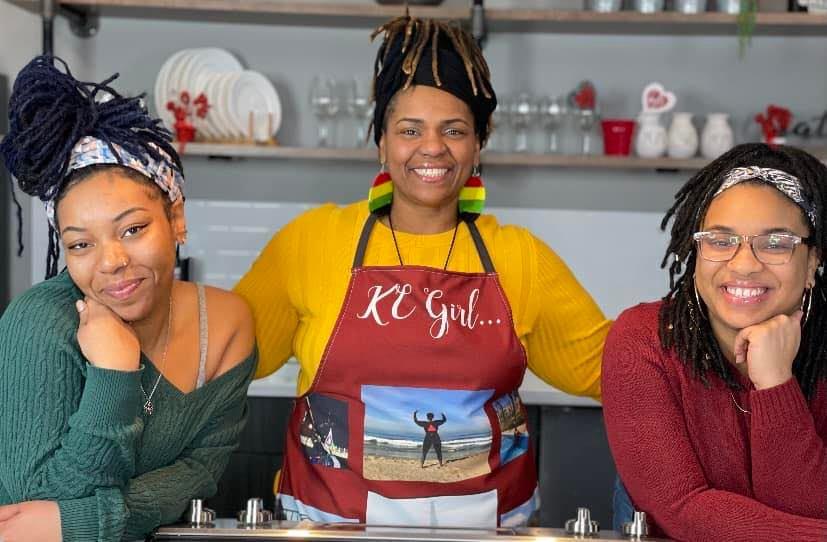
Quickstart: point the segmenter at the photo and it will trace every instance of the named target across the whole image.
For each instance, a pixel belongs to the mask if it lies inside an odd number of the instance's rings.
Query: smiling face
[[[812,285],[818,264],[817,251],[803,244],[796,246],[789,262],[781,265],[768,265],[757,260],[748,243],[743,243],[730,261],[714,262],[705,260],[699,255],[696,260],[695,281],[700,296],[707,307],[710,323],[718,340],[727,343],[742,329],[765,321],[780,314],[790,315],[800,308],[804,288]],[[726,190],[711,202],[700,230],[752,235],[779,232],[790,233],[804,238],[811,234],[804,215],[798,206],[771,186],[749,183],[744,183]]]
[[[386,164],[394,186],[394,205],[400,204],[410,207],[437,209],[449,207],[456,208],[460,190],[471,174],[474,165],[479,164],[480,145],[474,129],[474,118],[467,104],[449,93],[430,86],[413,86],[401,92],[392,100],[386,119],[386,127],[379,144],[380,160]]]
[[[74,282],[85,295],[109,307],[125,321],[132,322],[148,318],[158,306],[165,310],[166,305],[157,302],[168,298],[173,280],[176,240],[182,239],[186,228],[181,198],[167,209],[159,189],[150,183],[133,180],[119,168],[106,168],[69,187],[58,204],[56,211],[60,237],[63,244],[67,268]]]

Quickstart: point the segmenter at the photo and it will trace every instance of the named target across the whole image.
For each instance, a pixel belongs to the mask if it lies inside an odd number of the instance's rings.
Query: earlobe
[[[387,160],[385,150],[385,135],[383,134],[380,139],[378,146],[378,157],[380,164],[386,164]]]
[[[182,244],[186,243],[187,235],[187,229],[186,218],[184,212],[183,200],[180,198],[173,203],[171,209],[171,223],[177,244]]]

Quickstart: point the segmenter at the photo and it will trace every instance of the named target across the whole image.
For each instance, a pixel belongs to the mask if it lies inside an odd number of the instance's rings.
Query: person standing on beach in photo
[[[415,410],[413,414],[413,419],[416,424],[424,428],[425,434],[423,441],[423,449],[422,454],[421,467],[424,468],[424,463],[428,452],[433,445],[439,462],[439,467],[443,466],[441,439],[438,433],[438,427],[447,421],[447,417],[442,412],[442,419],[434,422],[434,414],[430,412],[426,414],[427,420],[421,421],[417,419],[417,411]]]

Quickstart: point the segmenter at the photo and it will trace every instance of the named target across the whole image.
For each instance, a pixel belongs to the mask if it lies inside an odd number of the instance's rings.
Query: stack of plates
[[[228,51],[216,48],[199,48],[178,51],[166,60],[158,74],[154,89],[156,111],[167,127],[174,132],[174,114],[166,108],[169,101],[180,104],[181,91],[187,91],[193,101],[200,93],[204,93],[210,106],[207,116],[203,119],[193,116],[192,121],[196,129],[196,139],[200,141],[225,141],[252,140],[266,142],[277,132],[281,122],[281,106],[277,92],[270,81],[258,72],[243,69],[241,63]]]

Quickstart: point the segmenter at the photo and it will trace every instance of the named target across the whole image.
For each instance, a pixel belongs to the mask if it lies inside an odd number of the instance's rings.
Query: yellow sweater
[[[298,394],[306,392],[312,383],[344,300],[357,243],[368,213],[367,202],[362,201],[345,207],[329,204],[310,210],[288,224],[274,236],[234,290],[250,303],[254,314],[259,352],[258,378],[274,373],[294,354],[301,367],[297,385]],[[564,263],[550,248],[523,228],[499,225],[493,216],[483,215],[476,221],[512,309],[516,333],[527,351],[529,368],[543,380],[568,393],[600,399],[600,371],[603,345],[610,323]],[[407,264],[442,268],[453,236],[452,231],[431,235],[396,234],[402,259]],[[390,230],[378,221],[368,244],[364,265],[394,265],[399,263]],[[467,227],[460,225],[448,269],[466,272],[482,272],[481,264]]]

